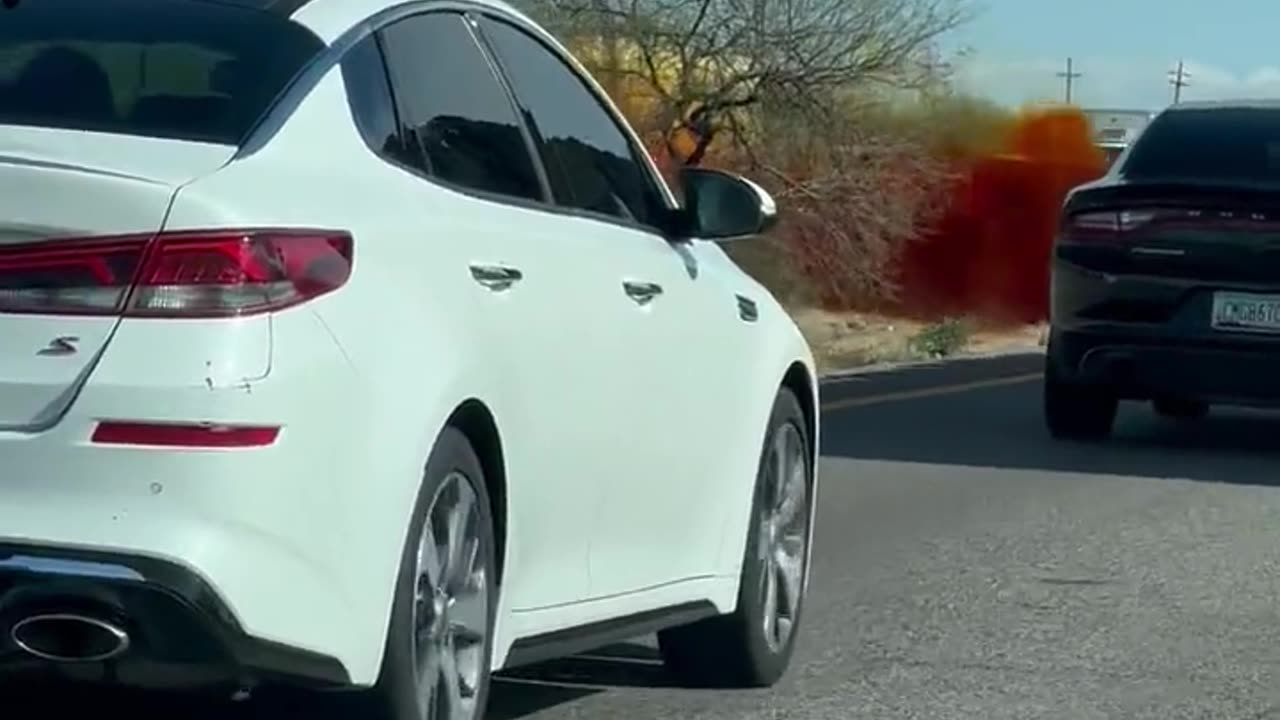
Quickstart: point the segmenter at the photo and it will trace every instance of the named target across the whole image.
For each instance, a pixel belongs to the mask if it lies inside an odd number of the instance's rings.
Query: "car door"
[[[609,472],[590,479],[604,490],[592,520],[590,567],[592,596],[611,596],[711,573],[721,534],[718,522],[708,519],[717,502],[716,447],[704,441],[732,419],[733,404],[720,404],[735,375],[728,361],[738,341],[704,332],[737,321],[732,292],[715,294],[701,268],[696,245],[667,239],[673,207],[670,195],[636,141],[590,81],[534,29],[488,14],[477,21],[522,109],[547,172],[556,204],[565,210],[565,230],[591,240],[593,261],[578,270],[591,275],[593,301],[609,316],[610,327],[598,336],[581,338],[582,347],[600,361],[613,380],[606,404],[598,407],[611,430],[606,451],[614,460]]]
[[[547,205],[548,190],[510,99],[462,15],[439,10],[394,21],[369,40],[364,52],[383,54],[399,128],[390,144],[374,139],[375,149],[421,182],[421,204],[406,209],[419,229],[411,240],[432,246],[422,273],[423,283],[463,283],[467,306],[447,310],[493,350],[487,364],[496,369],[502,396],[484,399],[496,413],[507,473],[508,538],[503,598],[512,610],[536,609],[580,600],[588,595],[588,527],[584,521],[594,510],[597,489],[590,474],[604,471],[607,461],[598,449],[610,432],[594,409],[613,381],[601,375],[597,361],[579,345],[609,321],[588,296],[574,265],[580,250]],[[349,93],[363,95],[380,82],[375,71],[348,79]],[[405,319],[412,324],[415,310],[408,308]]]

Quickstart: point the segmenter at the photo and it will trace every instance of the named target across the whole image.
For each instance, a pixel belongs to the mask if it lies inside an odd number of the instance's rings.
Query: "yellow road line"
[[[823,403],[821,409],[827,411],[921,398],[959,393],[988,388],[1020,384],[1040,379],[1043,375],[1038,372],[958,384],[937,386],[921,389],[861,397],[850,398]]]

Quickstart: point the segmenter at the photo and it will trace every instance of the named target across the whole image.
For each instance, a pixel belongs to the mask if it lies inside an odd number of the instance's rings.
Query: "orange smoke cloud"
[[[1061,205],[1069,188],[1098,177],[1105,171],[1105,156],[1092,144],[1089,122],[1083,113],[1073,108],[1054,108],[1023,112],[1006,133],[999,152],[986,157],[956,159],[962,171],[948,198],[948,211],[907,250],[900,265],[898,311],[917,316],[973,315],[996,321],[1033,322],[1047,317],[1049,254]]]

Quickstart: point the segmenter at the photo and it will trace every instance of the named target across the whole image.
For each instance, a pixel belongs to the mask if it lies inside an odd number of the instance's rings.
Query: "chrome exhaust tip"
[[[24,652],[39,659],[61,663],[82,663],[107,661],[117,657],[129,649],[130,639],[126,631],[107,621],[83,615],[67,613],[31,615],[14,624],[10,631],[10,636],[15,645]]]

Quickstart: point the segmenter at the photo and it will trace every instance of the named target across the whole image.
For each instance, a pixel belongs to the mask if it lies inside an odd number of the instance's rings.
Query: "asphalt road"
[[[670,687],[645,638],[584,657],[541,665],[497,682],[489,720],[764,720],[1120,718],[1243,720],[1280,717],[1280,487],[1280,416],[1224,410],[1197,424],[1177,425],[1136,406],[1123,412],[1115,442],[1093,447],[1054,443],[1041,429],[1036,358],[1014,358],[856,377],[833,382],[825,390],[821,500],[813,581],[798,654],[788,679],[771,691],[727,692],[688,691]],[[282,718],[280,710],[262,707],[209,710],[218,718]],[[129,717],[186,718],[193,714],[129,706]]]

